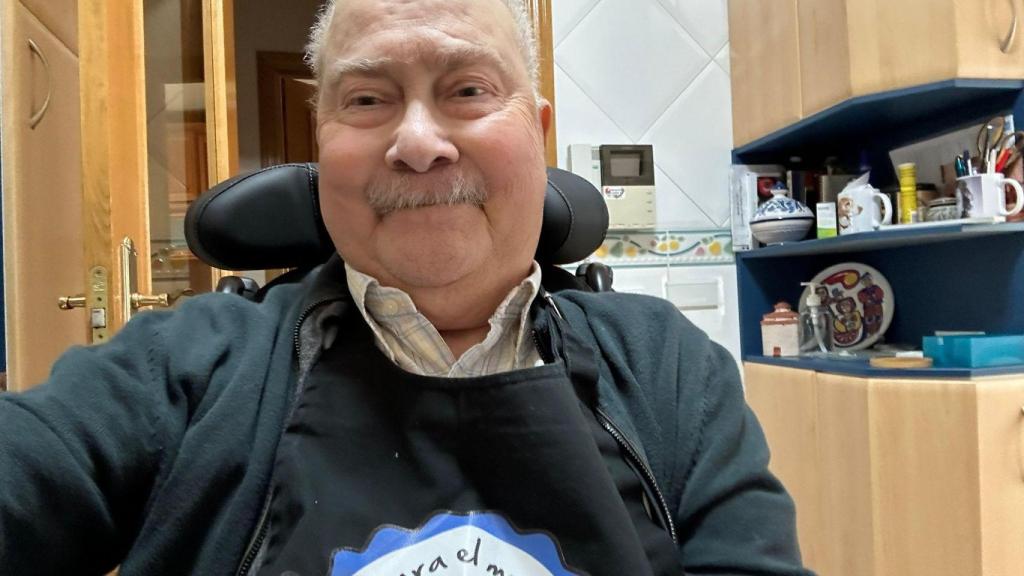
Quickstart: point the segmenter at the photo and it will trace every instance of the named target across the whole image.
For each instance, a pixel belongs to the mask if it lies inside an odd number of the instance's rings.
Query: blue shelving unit
[[[894,318],[886,334],[886,342],[911,344],[920,347],[922,337],[938,330],[977,330],[993,333],[1024,333],[1024,224],[952,224],[938,227],[900,227],[822,240],[805,241],[737,254],[738,289],[740,304],[741,349],[744,360],[779,364],[780,360],[762,358],[760,319],[778,300],[785,300],[797,308],[802,290],[800,282],[807,281],[829,266],[843,262],[861,262],[878,269],[889,281],[895,297]],[[843,360],[836,361],[797,359],[782,361],[784,365],[842,373],[910,376],[910,372],[877,369]],[[925,371],[934,377],[964,377],[991,373],[1024,372],[1024,367],[992,371]]]
[[[762,357],[760,319],[779,299],[798,307],[803,283],[829,266],[843,262],[861,262],[877,268],[888,280],[895,295],[895,312],[885,342],[921,346],[921,338],[938,330],[978,330],[994,333],[1024,333],[1024,224],[972,224],[956,222],[940,226],[898,226],[874,232],[774,246],[737,254],[741,348],[744,361],[855,375],[962,378],[1009,373],[1024,373],[1024,366],[977,370],[934,369],[907,371],[870,368],[866,360],[782,359]],[[793,156],[801,157],[805,165],[817,165],[830,155],[855,165],[863,151],[873,166],[872,183],[880,187],[894,182],[896,172],[877,168],[890,165],[889,150],[979,123],[993,116],[1013,112],[1016,118],[1024,118],[1024,80],[954,79],[850,99],[732,151],[735,164],[785,164]]]

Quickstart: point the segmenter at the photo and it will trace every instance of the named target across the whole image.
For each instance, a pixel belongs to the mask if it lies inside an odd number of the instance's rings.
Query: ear
[[[538,101],[538,112],[544,136],[546,138],[551,128],[553,120],[553,108],[548,100],[541,97]]]

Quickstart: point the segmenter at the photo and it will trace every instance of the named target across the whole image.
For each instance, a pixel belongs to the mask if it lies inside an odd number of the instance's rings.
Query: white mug
[[[958,178],[957,193],[957,202],[958,210],[962,218],[987,218],[999,216],[1010,216],[1018,214],[1024,206],[1024,190],[1019,182],[1000,173],[986,173]],[[1005,189],[1006,184],[1010,186],[1015,190],[1015,201],[1013,209],[1008,208],[1006,200]]]
[[[855,189],[842,192],[838,196],[837,211],[838,215],[839,235],[851,233],[876,230],[884,224],[892,224],[893,210],[889,197],[870,187],[860,187]]]

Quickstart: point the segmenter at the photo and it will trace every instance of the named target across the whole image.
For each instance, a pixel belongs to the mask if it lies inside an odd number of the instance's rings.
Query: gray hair
[[[511,13],[516,26],[519,48],[531,82],[535,96],[539,96],[539,59],[536,39],[530,15],[524,0],[502,0]],[[316,79],[320,81],[323,68],[323,49],[328,35],[328,31],[336,9],[337,0],[326,0],[319,12],[310,33],[309,41],[306,47],[305,62],[312,70]]]

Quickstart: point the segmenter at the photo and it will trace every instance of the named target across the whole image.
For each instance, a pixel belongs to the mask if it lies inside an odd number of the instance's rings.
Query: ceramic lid
[[[774,312],[764,315],[761,325],[789,325],[798,323],[799,319],[799,314],[793,311],[791,306],[787,302],[781,301],[774,305]]]
[[[773,198],[762,204],[757,210],[751,222],[752,223],[770,220],[796,219],[813,218],[813,213],[808,207],[796,200],[788,196],[788,189],[772,189]]]
[[[957,199],[953,197],[941,197],[943,198],[938,198],[931,201],[927,204],[928,208],[948,206],[955,206],[957,203]]]

